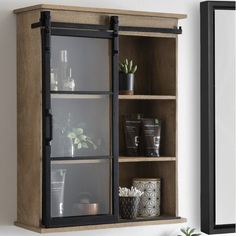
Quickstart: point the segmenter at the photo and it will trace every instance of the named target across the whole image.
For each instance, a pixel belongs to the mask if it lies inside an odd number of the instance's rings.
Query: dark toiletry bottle
[[[125,139],[126,155],[129,156],[138,156],[140,153],[140,146],[141,124],[142,114],[133,114],[125,117],[124,126],[125,135]]]
[[[159,119],[155,118],[151,119],[143,119],[142,122],[142,135],[144,152],[145,156],[155,156],[159,157],[160,155],[159,150],[160,146],[161,128],[161,124]]]

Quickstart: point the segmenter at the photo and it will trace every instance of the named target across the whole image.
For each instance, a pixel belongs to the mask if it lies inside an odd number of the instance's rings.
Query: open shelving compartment
[[[158,98],[168,99],[168,96],[176,96],[176,56],[177,38],[167,37],[154,37],[142,36],[124,35],[120,35],[119,44],[120,45],[119,54],[120,60],[127,58],[133,59],[138,66],[138,70],[135,74],[135,95],[152,95],[161,96]],[[175,97],[169,97],[170,99]]]
[[[144,221],[172,220],[183,221],[183,218],[178,216],[177,208],[177,155],[176,151],[177,113],[177,59],[177,38],[135,36],[131,35],[122,35],[120,38],[120,61],[126,58],[131,59],[138,65],[138,69],[135,75],[135,80],[134,95],[119,95],[119,151],[120,155],[119,162],[119,183],[121,187],[131,187],[133,178],[161,178],[161,199],[160,216],[154,217],[138,218],[134,220],[128,220],[120,219],[121,222]],[[124,116],[137,113],[142,114],[146,118],[157,118],[161,120],[161,130],[160,153],[160,157],[133,156],[125,156]]]

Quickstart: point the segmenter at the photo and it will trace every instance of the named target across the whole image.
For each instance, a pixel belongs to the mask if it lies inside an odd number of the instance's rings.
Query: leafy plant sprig
[[[124,73],[127,74],[134,74],[137,70],[137,65],[134,65],[132,60],[129,61],[126,57],[126,59],[124,61],[119,63],[119,70]]]
[[[67,137],[72,140],[73,144],[77,145],[77,149],[81,149],[83,148],[88,149],[90,145],[91,146],[92,146],[95,151],[97,148],[96,144],[93,142],[91,138],[84,134],[84,130],[81,128],[75,128],[72,130],[73,131],[68,133]]]
[[[185,228],[181,228],[180,231],[186,236],[200,236],[201,234],[202,233],[198,233],[194,232],[197,230],[194,228],[191,229],[190,227],[186,227],[188,228],[183,229]],[[177,235],[180,236],[184,236],[182,235]]]

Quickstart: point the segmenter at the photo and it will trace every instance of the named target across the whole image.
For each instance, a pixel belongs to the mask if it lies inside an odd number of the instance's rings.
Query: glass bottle
[[[50,78],[51,87],[51,91],[58,91],[58,87],[57,74],[55,70],[56,69],[51,69]]]
[[[63,90],[68,91],[74,91],[75,89],[75,81],[72,77],[72,70],[73,69],[69,68],[69,73],[67,77],[63,82]]]
[[[68,51],[66,50],[61,50],[60,53],[60,61],[58,71],[59,69],[59,89],[62,90],[63,90],[64,85],[63,87],[64,81],[68,80],[67,79],[69,70],[68,57]]]
[[[67,117],[66,124],[62,132],[64,137],[64,155],[68,157],[74,157],[75,155],[75,150],[74,139],[69,138],[68,135],[69,133],[73,132],[73,128],[71,122],[71,113],[69,112]]]

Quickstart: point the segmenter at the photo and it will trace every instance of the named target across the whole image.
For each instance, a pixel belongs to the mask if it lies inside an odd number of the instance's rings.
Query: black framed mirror
[[[236,68],[235,53],[236,38],[235,29],[236,24],[235,7],[235,2],[223,1],[206,1],[201,3],[201,230],[208,234],[227,233],[231,233],[235,232],[236,214],[236,126],[236,91],[235,66]]]

